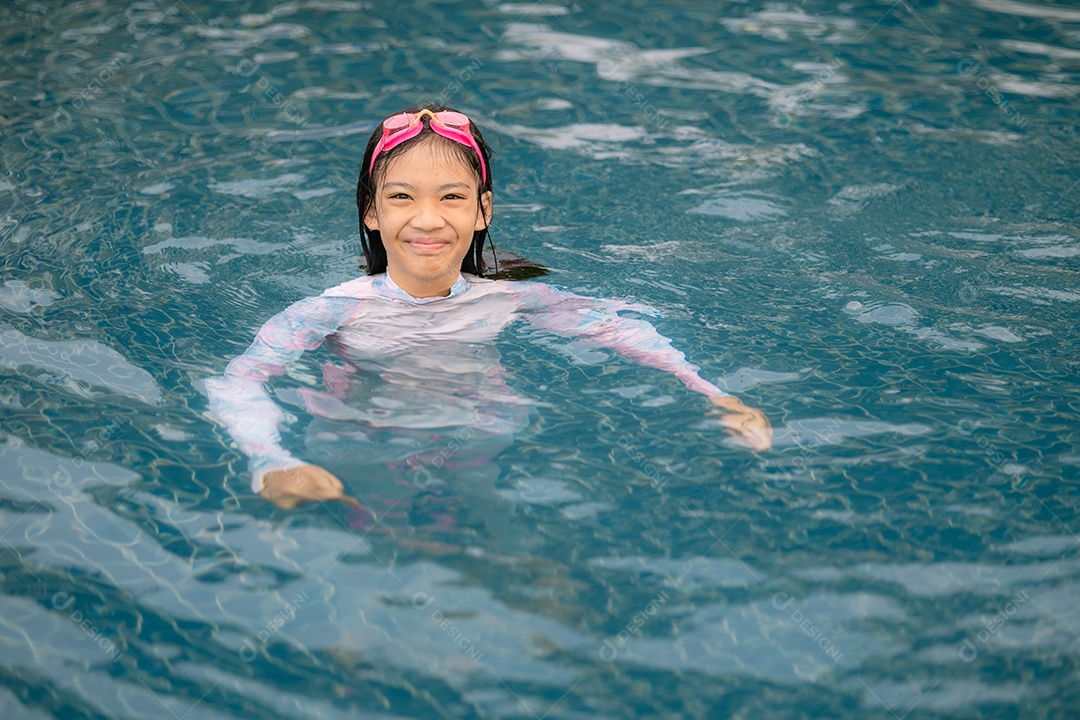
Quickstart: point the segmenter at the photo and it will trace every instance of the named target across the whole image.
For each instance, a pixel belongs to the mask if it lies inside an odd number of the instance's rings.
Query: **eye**
[[[410,199],[410,196],[406,193],[400,192],[398,193],[394,193],[388,196],[388,199],[398,200],[405,199]]]
[[[463,195],[453,193],[445,195],[443,200],[458,200],[465,199]]]

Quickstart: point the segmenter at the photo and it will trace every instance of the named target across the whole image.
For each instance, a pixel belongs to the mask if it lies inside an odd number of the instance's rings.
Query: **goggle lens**
[[[468,127],[469,123],[468,117],[461,113],[450,111],[442,111],[434,115],[434,118],[443,124],[453,127],[464,129]]]
[[[419,121],[419,117],[415,114],[409,113],[403,113],[386,119],[383,124],[384,129],[391,132],[401,130],[410,126],[415,121]]]

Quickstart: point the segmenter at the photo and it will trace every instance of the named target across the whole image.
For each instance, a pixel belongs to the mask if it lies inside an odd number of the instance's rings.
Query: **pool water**
[[[0,718],[1080,718],[1080,453],[1078,156],[1080,8],[1030,0],[670,3],[206,2],[11,2],[0,7],[2,121],[0,341]],[[758,455],[728,443],[707,403],[670,376],[517,324],[496,345],[517,394],[539,401],[526,431],[495,450],[463,442],[457,470],[409,488],[404,469],[375,457],[345,483],[387,522],[340,503],[282,511],[250,493],[245,460],[210,414],[201,384],[245,348],[262,322],[292,302],[360,274],[353,186],[365,139],[381,118],[410,103],[438,98],[471,114],[493,144],[497,247],[548,269],[546,281],[580,294],[641,301],[663,312],[654,323],[711,379],[769,415],[775,447]],[[290,419],[284,441],[300,454],[313,420],[293,399],[299,387],[320,387],[323,347],[273,386]]]

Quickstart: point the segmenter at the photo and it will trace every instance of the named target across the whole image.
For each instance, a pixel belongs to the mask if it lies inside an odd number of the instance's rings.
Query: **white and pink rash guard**
[[[446,297],[414,298],[399,288],[387,274],[361,277],[326,290],[321,296],[300,300],[266,322],[249,348],[229,363],[223,375],[206,380],[210,407],[248,458],[254,489],[259,491],[264,473],[306,464],[282,448],[279,427],[285,415],[266,389],[270,378],[284,374],[289,364],[329,339],[331,349],[347,363],[344,368],[328,363],[323,366],[325,391],[304,388],[299,391],[311,415],[332,420],[353,421],[372,427],[429,429],[467,426],[493,434],[511,434],[528,422],[527,406],[539,404],[512,392],[494,342],[501,331],[517,319],[590,346],[609,348],[630,361],[672,373],[691,390],[710,397],[727,394],[698,375],[698,369],[647,321],[619,316],[620,310],[658,316],[654,309],[630,302],[589,298],[569,293],[539,282],[490,280],[461,274]]]

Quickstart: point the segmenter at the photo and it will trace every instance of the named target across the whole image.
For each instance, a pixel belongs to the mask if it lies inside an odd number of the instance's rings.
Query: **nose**
[[[446,225],[446,222],[436,203],[428,202],[420,202],[417,207],[416,212],[410,223],[414,228],[423,231],[428,231],[440,229]]]

